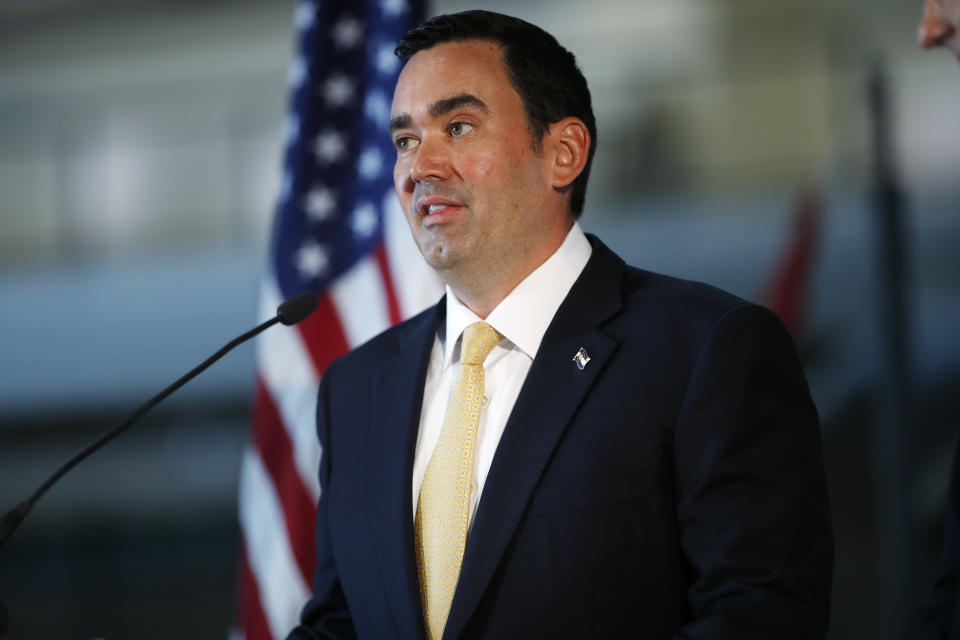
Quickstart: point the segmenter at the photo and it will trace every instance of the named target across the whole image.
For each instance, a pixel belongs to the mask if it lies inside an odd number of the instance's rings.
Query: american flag
[[[283,181],[273,232],[270,268],[262,286],[260,317],[272,317],[281,300],[307,289],[319,293],[319,310],[297,327],[263,333],[257,344],[258,379],[256,384],[252,441],[242,460],[239,502],[242,548],[239,588],[241,634],[249,640],[282,639],[297,623],[300,610],[310,595],[315,558],[313,524],[320,490],[316,476],[321,453],[315,436],[316,393],[320,375],[333,359],[437,300],[442,288],[415,248],[393,192],[392,167],[395,153],[387,131],[393,88],[402,65],[392,52],[403,32],[424,20],[423,2],[403,0],[302,1],[294,12],[299,51],[288,73],[291,107],[287,122]]]

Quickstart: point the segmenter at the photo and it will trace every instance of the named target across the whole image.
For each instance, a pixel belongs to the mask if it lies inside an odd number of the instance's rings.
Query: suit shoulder
[[[694,353],[713,337],[734,332],[752,340],[759,340],[765,336],[780,336],[776,339],[790,341],[789,334],[778,316],[767,308],[711,285],[656,273],[633,267],[627,267],[622,286],[625,314],[629,326],[639,322],[662,335],[684,336]]]
[[[691,365],[700,358],[706,348],[718,344],[736,345],[736,352],[745,355],[749,352],[766,351],[796,360],[796,350],[789,332],[778,315],[767,308],[710,285],[655,273],[628,266],[623,285],[624,289],[626,327],[642,326],[670,344],[676,355],[684,354]]]
[[[702,282],[687,280],[634,267],[627,266],[622,288],[629,307],[641,304],[657,308],[668,314],[672,313],[681,314],[689,318],[711,323],[733,310],[742,307],[760,307],[755,304],[719,288]]]

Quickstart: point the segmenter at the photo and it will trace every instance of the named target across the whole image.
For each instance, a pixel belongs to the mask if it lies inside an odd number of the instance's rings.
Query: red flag
[[[806,186],[800,190],[792,212],[793,224],[789,244],[776,269],[763,298],[765,305],[779,315],[796,341],[801,339],[808,310],[807,292],[813,267],[814,256],[819,240],[822,205],[819,195],[812,187]]]

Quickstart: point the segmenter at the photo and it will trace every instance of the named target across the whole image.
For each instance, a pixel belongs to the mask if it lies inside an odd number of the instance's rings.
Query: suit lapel
[[[590,260],[550,324],[508,421],[491,465],[465,551],[461,573],[443,638],[456,638],[461,634],[485,591],[515,530],[523,517],[531,495],[557,443],[619,344],[597,327],[622,307],[620,285],[625,264],[598,240],[591,237],[594,250]],[[572,360],[580,347],[587,351],[591,360],[581,371]]]
[[[373,416],[369,431],[368,489],[373,540],[390,606],[403,638],[423,638],[425,634],[421,606],[414,547],[411,488],[412,472],[427,366],[438,324],[442,319],[445,308],[442,300],[435,308],[425,314],[398,337],[398,350],[394,356],[385,359],[383,368],[372,376],[369,404]]]

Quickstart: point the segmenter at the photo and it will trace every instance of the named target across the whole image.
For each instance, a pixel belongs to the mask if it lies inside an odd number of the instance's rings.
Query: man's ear
[[[583,170],[586,164],[590,147],[590,134],[585,124],[578,118],[570,116],[550,125],[548,136],[550,141],[549,146],[552,155],[551,176],[551,186],[555,189],[562,190],[573,182]]]

